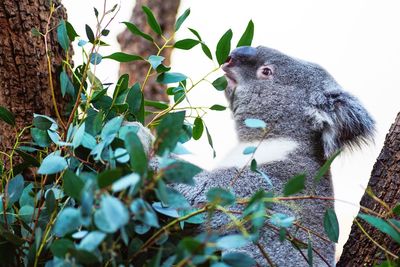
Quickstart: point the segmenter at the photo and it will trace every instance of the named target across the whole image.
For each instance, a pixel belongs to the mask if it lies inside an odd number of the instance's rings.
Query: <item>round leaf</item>
[[[63,171],[68,165],[66,160],[63,157],[52,154],[49,154],[43,161],[41,165],[38,170],[38,174],[46,175],[53,174]]]

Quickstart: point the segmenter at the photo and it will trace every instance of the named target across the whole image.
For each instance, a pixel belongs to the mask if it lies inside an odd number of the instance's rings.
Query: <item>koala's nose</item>
[[[249,46],[243,46],[235,49],[231,52],[230,56],[232,59],[243,60],[250,59],[256,56],[257,50],[256,48]]]

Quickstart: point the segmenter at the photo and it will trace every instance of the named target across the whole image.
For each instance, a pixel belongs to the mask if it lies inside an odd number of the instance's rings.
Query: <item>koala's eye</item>
[[[263,75],[268,76],[272,75],[272,70],[270,68],[266,67],[264,69],[263,67],[262,73]]]
[[[273,66],[267,65],[269,66],[265,66],[265,65],[261,67],[260,67],[257,72],[257,77],[260,79],[268,79],[272,78],[274,72],[273,70]]]

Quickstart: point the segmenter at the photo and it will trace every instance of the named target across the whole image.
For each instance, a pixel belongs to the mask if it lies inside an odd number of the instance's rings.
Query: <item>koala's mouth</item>
[[[222,69],[225,73],[225,77],[227,78],[228,84],[228,88],[232,89],[231,90],[236,88],[237,86],[237,81],[235,73],[232,70],[233,65],[234,67],[234,61],[232,57],[230,55],[222,66]]]

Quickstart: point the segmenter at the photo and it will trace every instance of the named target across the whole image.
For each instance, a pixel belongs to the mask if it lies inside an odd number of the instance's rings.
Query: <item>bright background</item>
[[[238,41],[250,18],[255,22],[255,37],[252,45],[262,45],[272,47],[293,56],[318,63],[327,69],[345,89],[358,97],[375,119],[377,123],[377,133],[374,144],[359,151],[343,153],[335,162],[332,169],[336,198],[354,203],[353,205],[336,202],[336,211],[339,218],[341,235],[339,242],[339,250],[348,237],[352,220],[358,210],[357,205],[366,185],[373,165],[383,144],[384,138],[400,107],[399,103],[400,95],[399,85],[400,81],[400,43],[399,32],[400,18],[398,14],[400,3],[396,0],[375,1],[371,0],[279,0],[251,0],[241,1],[221,0],[217,1],[207,0],[182,0],[179,15],[190,6],[191,14],[178,34],[176,39],[192,37],[186,26],[198,30],[210,48],[214,48],[218,40],[227,29],[231,28],[234,33],[233,45]],[[210,112],[205,119],[213,138],[218,158],[213,160],[206,138],[188,144],[188,148],[194,153],[189,159],[208,170],[237,143],[230,113],[226,112]],[[196,81],[215,66],[202,53],[200,48],[196,47],[193,51],[174,51],[172,59],[173,71],[183,72]],[[84,23],[95,27],[93,5],[102,10],[103,1],[97,0],[62,0],[68,11],[69,19],[83,39],[85,38]],[[114,3],[121,3],[122,8],[115,21],[110,28],[111,32],[106,41],[112,46],[99,51],[104,55],[120,50],[115,36],[125,28],[119,22],[129,20],[134,1],[109,1],[110,8]],[[202,83],[189,97],[194,106],[210,106],[216,103],[226,105],[223,93],[216,91],[207,83]],[[97,67],[96,74],[105,82],[115,82],[118,77],[118,64],[113,61],[107,61]],[[81,62],[79,49],[75,47],[75,62]]]

